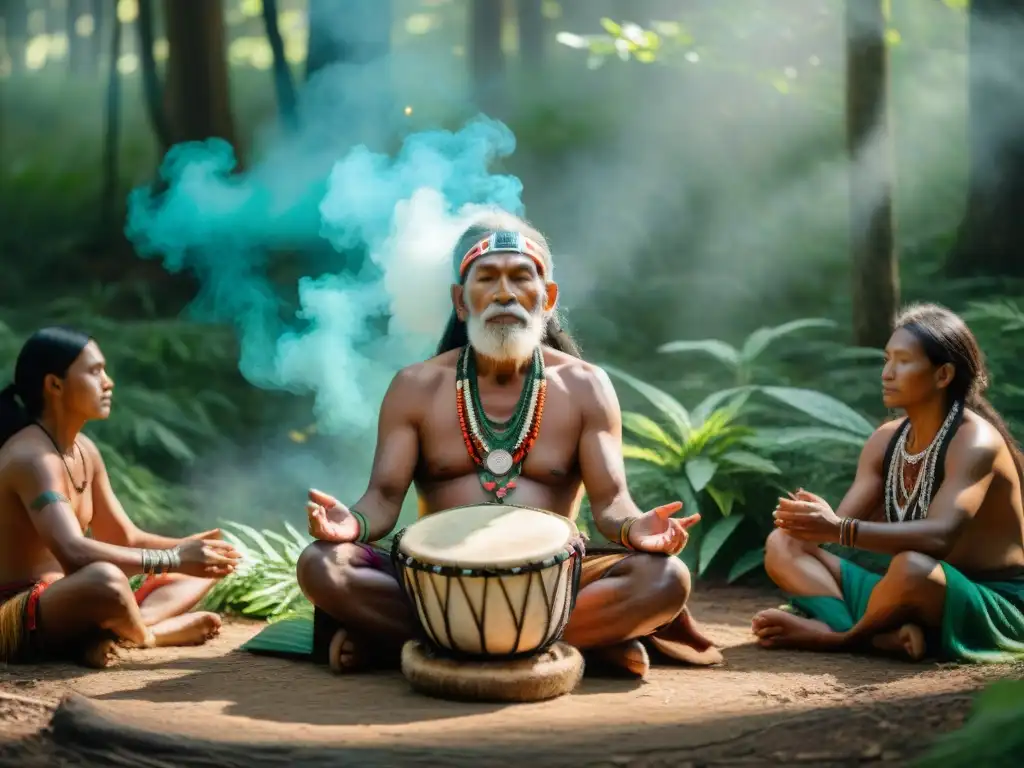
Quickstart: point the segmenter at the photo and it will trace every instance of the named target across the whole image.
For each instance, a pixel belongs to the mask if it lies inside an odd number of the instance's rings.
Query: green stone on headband
[[[511,231],[497,231],[477,242],[464,255],[458,267],[457,276],[459,281],[463,280],[474,262],[481,257],[497,253],[520,253],[527,256],[533,260],[540,275],[545,278],[547,271],[547,267],[543,255],[543,250],[531,239],[519,232]]]

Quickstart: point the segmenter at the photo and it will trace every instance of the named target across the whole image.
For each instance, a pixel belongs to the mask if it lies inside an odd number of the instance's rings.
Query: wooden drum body
[[[402,587],[413,606],[428,643],[447,657],[481,660],[509,660],[542,653],[561,638],[575,603],[584,551],[583,539],[572,520],[541,510],[504,504],[482,504],[454,508],[424,517],[403,530],[394,540],[391,553]]]

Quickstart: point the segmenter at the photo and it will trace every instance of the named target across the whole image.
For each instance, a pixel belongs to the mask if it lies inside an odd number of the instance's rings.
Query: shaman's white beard
[[[467,332],[468,340],[473,349],[481,355],[494,361],[521,363],[527,361],[541,344],[544,336],[547,315],[542,310],[534,314],[530,314],[520,307],[503,308],[491,305],[480,315],[470,315],[467,321]],[[489,318],[503,312],[510,312],[519,316],[525,324],[487,324]]]

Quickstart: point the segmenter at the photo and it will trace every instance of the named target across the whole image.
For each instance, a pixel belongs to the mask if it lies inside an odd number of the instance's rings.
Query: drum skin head
[[[468,568],[511,568],[541,561],[557,553],[578,536],[578,530],[571,520],[542,510],[505,504],[480,504],[453,508],[421,518],[406,529],[400,544],[401,553],[432,564]]]
[[[585,666],[583,657],[579,650],[565,642],[559,641],[543,652],[526,658],[507,661],[467,661],[451,659],[436,653],[428,646],[416,640],[409,640],[403,648],[401,662],[403,674],[414,690],[431,697],[459,701],[494,702],[532,702],[552,699],[572,692],[582,679]]]

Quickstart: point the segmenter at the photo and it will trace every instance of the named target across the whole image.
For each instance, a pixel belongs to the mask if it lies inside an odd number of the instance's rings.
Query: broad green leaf
[[[731,567],[727,577],[727,583],[732,583],[758,568],[763,566],[765,553],[764,546],[753,550],[749,551],[737,559]]]
[[[600,20],[602,26],[610,35],[619,36],[622,34],[622,27],[611,19],[603,16]]]
[[[820,318],[806,318],[794,320],[774,327],[763,327],[750,334],[745,341],[740,353],[742,363],[748,365],[764,352],[771,344],[779,339],[796,332],[812,328],[834,328],[837,324],[831,320]]]
[[[625,372],[610,366],[601,366],[608,374],[616,376],[636,390],[640,394],[644,396],[677,431],[677,435],[682,442],[686,441],[691,430],[691,424],[689,414],[685,408],[674,398],[663,391]]]
[[[704,575],[710,565],[723,546],[743,522],[744,518],[740,515],[732,515],[721,519],[706,533],[700,547],[700,561],[699,574]]]
[[[287,589],[290,584],[288,581],[281,581],[281,582],[270,584],[245,594],[244,599],[249,602],[254,601],[259,598],[268,597],[274,595]]]
[[[628,460],[632,460],[641,461],[661,467],[669,467],[673,465],[673,461],[670,457],[666,457],[663,453],[655,450],[626,443],[622,448],[623,457]]]
[[[715,339],[706,339],[702,340],[680,340],[666,343],[659,346],[657,352],[666,354],[698,352],[710,355],[723,364],[734,370],[739,366],[741,361],[740,354],[735,348],[725,342]]]
[[[654,421],[645,415],[633,412],[624,412],[622,416],[623,428],[634,435],[646,439],[675,454],[681,453],[681,446],[674,440]]]
[[[753,435],[743,438],[742,442],[752,448],[762,450],[786,450],[801,449],[814,450],[820,448],[822,443],[837,443],[861,448],[866,441],[863,436],[842,430],[818,427],[785,427],[783,428],[763,428],[755,430]]]
[[[196,459],[196,455],[188,445],[177,435],[161,423],[155,420],[149,422],[148,429],[154,438],[167,453],[182,462],[190,463]]]
[[[700,546],[706,531],[706,525],[702,521],[688,529],[689,539],[686,546],[679,556],[683,563],[694,573],[699,573]],[[698,498],[684,476],[673,477],[672,487],[683,506],[681,513],[683,517],[700,514],[701,510]],[[666,503],[677,499],[665,499]]]
[[[256,545],[267,559],[273,562],[285,563],[285,561],[260,532],[248,526],[236,523],[235,525],[247,535]]]
[[[685,462],[684,469],[688,480],[694,491],[699,494],[713,478],[717,472],[718,466],[715,462],[707,458],[701,457],[697,457]]]
[[[283,523],[286,530],[300,547],[305,548],[308,544],[312,542],[312,537],[304,535],[298,532],[299,531],[287,521]]]
[[[781,471],[775,463],[758,455],[745,451],[732,451],[723,454],[719,457],[720,461],[726,462],[735,466],[765,474],[781,474]]]
[[[586,37],[565,31],[557,33],[556,38],[557,42],[568,47],[579,49],[586,49],[590,47],[590,42]]]
[[[692,425],[696,428],[703,424],[708,418],[721,404],[726,403],[723,408],[735,410],[741,409],[751,394],[757,388],[750,386],[742,386],[717,391],[706,396],[690,413]]]
[[[830,426],[867,437],[874,431],[874,427],[865,418],[848,406],[837,399],[818,391],[800,388],[771,386],[761,386],[760,390],[769,396]]]
[[[1004,680],[992,683],[979,693],[974,702],[973,709],[974,713],[1024,708],[1024,680]]]
[[[731,514],[733,506],[738,497],[736,493],[729,490],[719,489],[712,485],[708,485],[705,490],[718,507],[723,517],[727,517]]]

